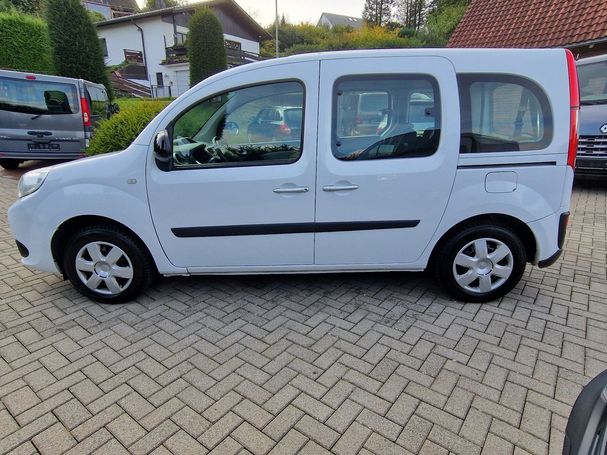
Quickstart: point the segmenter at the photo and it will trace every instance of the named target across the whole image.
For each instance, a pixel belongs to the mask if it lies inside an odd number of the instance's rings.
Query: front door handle
[[[358,185],[350,184],[348,185],[327,185],[322,187],[323,191],[328,192],[346,191],[350,191],[358,189],[359,187]]]
[[[274,188],[273,192],[278,194],[291,193],[305,193],[309,191],[309,187],[283,187],[279,188]]]

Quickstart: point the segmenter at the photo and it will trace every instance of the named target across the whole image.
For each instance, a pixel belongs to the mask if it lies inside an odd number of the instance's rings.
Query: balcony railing
[[[249,52],[237,49],[226,48],[226,54],[228,67],[232,67],[261,60],[262,59],[259,54]],[[187,48],[182,45],[178,45],[165,48],[166,56],[166,60],[162,63],[167,64],[172,64],[188,62]]]

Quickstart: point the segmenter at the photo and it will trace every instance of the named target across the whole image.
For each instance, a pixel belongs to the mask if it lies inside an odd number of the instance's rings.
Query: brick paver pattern
[[[567,250],[559,262],[547,270],[528,266],[522,282],[508,297],[487,305],[464,304],[448,299],[430,278],[420,273],[178,278],[162,279],[135,303],[109,306],[85,300],[58,276],[31,271],[22,266],[6,223],[6,209],[15,197],[16,181],[0,176],[0,453],[55,453],[301,454],[560,454],[569,410],[584,384],[607,367],[607,317],[606,240],[607,182],[576,182]]]

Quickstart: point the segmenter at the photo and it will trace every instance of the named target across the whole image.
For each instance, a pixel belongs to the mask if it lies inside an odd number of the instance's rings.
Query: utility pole
[[[279,50],[278,31],[279,26],[278,11],[278,0],[275,0],[275,42],[276,58],[280,57],[279,56]]]

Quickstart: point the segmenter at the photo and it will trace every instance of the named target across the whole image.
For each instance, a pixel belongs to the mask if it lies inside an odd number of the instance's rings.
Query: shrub
[[[40,19],[31,16],[15,13],[0,13],[0,59],[0,67],[14,70],[53,74],[52,52],[46,23]]]
[[[219,21],[212,11],[208,8],[200,8],[191,18],[189,24],[189,31],[187,37],[188,54],[190,65],[190,86],[193,86],[202,80],[227,68],[227,60],[222,27]]]
[[[138,135],[156,115],[171,102],[167,100],[142,100],[124,102],[119,102],[122,110],[107,120],[102,121],[100,125],[96,128],[87,153],[89,155],[101,154],[116,151],[123,150],[129,146]]]
[[[103,53],[95,28],[85,8],[81,5],[79,0],[47,0],[48,9],[47,14],[50,39],[53,47],[54,64],[58,75],[69,77],[85,79],[94,82],[104,84],[111,98],[112,92],[104,62]]]

